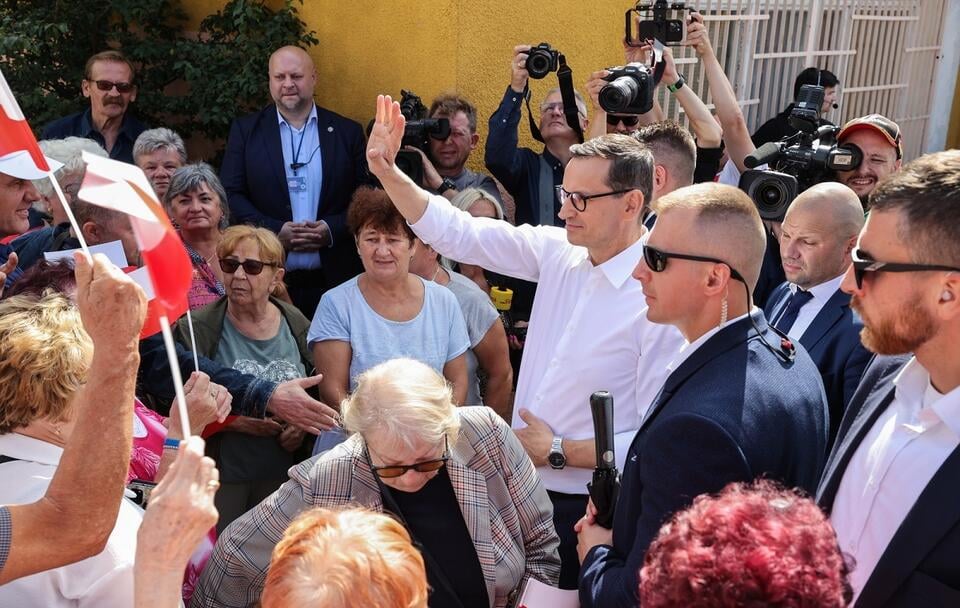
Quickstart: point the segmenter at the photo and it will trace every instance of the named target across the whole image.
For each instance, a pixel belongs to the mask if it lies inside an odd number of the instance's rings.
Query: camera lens
[[[536,79],[542,79],[550,72],[550,57],[542,51],[535,51],[530,53],[526,61],[526,67],[530,77]]]
[[[757,188],[756,193],[755,200],[759,208],[759,211],[763,217],[765,212],[770,212],[778,210],[783,204],[788,194],[781,183],[775,180],[763,181]]]
[[[631,106],[633,101],[637,96],[639,92],[639,85],[636,79],[628,76],[624,76],[616,79],[612,82],[602,88],[599,94],[599,102],[602,108],[607,112],[622,112]]]

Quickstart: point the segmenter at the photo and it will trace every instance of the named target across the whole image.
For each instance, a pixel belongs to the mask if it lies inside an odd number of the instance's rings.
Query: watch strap
[[[668,90],[674,93],[685,85],[685,80],[681,74],[678,79],[674,84],[667,86]]]

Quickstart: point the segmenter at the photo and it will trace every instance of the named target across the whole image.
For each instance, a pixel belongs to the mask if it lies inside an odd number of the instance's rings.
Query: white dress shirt
[[[683,343],[682,335],[672,326],[653,324],[646,319],[646,306],[640,283],[630,276],[642,256],[641,240],[598,267],[590,262],[586,248],[569,244],[564,229],[550,226],[513,226],[504,221],[474,217],[451,206],[444,197],[431,196],[424,216],[411,227],[420,238],[448,258],[521,279],[538,282],[518,380],[512,425],[517,429],[525,426],[518,413],[522,407],[546,421],[556,435],[575,440],[594,437],[589,398],[594,391],[608,390],[614,398],[616,458],[621,470],[630,444],[643,417],[668,375],[667,367]],[[547,490],[572,494],[585,494],[593,469],[568,466],[559,471],[546,466],[537,468]]]
[[[134,604],[134,579],[133,572],[137,534],[144,512],[129,500],[123,499],[115,526],[103,551],[87,559],[62,567],[30,575],[0,586],[0,606],[11,607],[42,606],[46,608],[68,607],[79,608],[128,608]],[[59,463],[63,450],[55,445],[16,433],[0,434],[0,453],[18,460],[0,464],[0,504],[24,504],[36,501],[44,495]],[[48,541],[51,551],[55,551],[58,543],[57,530],[50,530]],[[99,488],[88,488],[89,492],[97,492]]]
[[[953,450],[960,446],[960,386],[946,395],[939,394],[930,383],[929,375],[914,357],[894,379],[895,396],[888,408],[880,415],[851,458],[837,491],[831,515],[831,521],[836,531],[841,550],[855,558],[856,566],[849,576],[856,600],[894,535],[924,489]]]
[[[835,294],[839,289],[845,274],[841,275],[811,288],[808,291],[813,297],[801,307],[795,320],[787,335],[798,342],[803,335],[826,304]],[[789,287],[791,294],[795,294],[798,286],[791,283]]]

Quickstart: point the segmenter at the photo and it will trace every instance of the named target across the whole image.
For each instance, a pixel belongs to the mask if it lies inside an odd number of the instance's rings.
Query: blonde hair
[[[42,297],[27,295],[12,296],[0,302],[0,404],[0,434],[5,434],[39,419],[48,419],[55,423],[69,418],[69,406],[73,396],[86,380],[93,349],[92,342],[82,326],[79,312],[75,305],[63,295],[47,291]]]
[[[402,525],[389,516],[359,508],[336,510],[317,508],[303,513],[292,522],[274,549],[261,600],[262,608],[279,608],[289,606],[323,606],[329,608],[353,606],[368,606],[380,608],[426,608],[428,595],[425,567],[422,557],[412,544],[409,534]]]
[[[217,247],[217,256],[221,258],[230,255],[240,242],[246,239],[251,239],[257,244],[260,254],[261,261],[265,263],[276,264],[278,268],[283,268],[285,260],[283,247],[276,234],[265,228],[246,225],[238,225],[227,228],[223,233]]]
[[[455,444],[460,425],[451,389],[442,376],[426,364],[412,359],[398,358],[374,366],[359,376],[356,389],[341,405],[343,427],[348,431],[358,433],[365,437],[371,432],[379,431],[409,449],[428,444],[438,443],[445,438],[451,444]]]
[[[469,187],[457,193],[449,204],[464,211],[468,211],[473,204],[480,200],[484,200],[492,204],[495,210],[496,219],[503,220],[505,216],[502,204],[493,196],[488,192],[480,188],[474,187]]]

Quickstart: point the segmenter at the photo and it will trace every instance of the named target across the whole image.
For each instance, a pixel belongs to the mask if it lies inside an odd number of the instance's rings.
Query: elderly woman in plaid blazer
[[[558,539],[553,526],[551,504],[530,460],[506,423],[487,407],[455,407],[445,380],[424,363],[399,358],[371,368],[361,376],[355,392],[342,403],[343,426],[353,435],[334,449],[290,469],[290,481],[224,531],[196,589],[192,607],[254,606],[260,598],[272,550],[291,521],[301,512],[314,506],[333,507],[355,504],[390,513],[404,523],[423,556],[431,589],[430,607],[505,607],[528,577],[555,586],[559,574]],[[322,567],[315,573],[318,580],[325,576]]]

